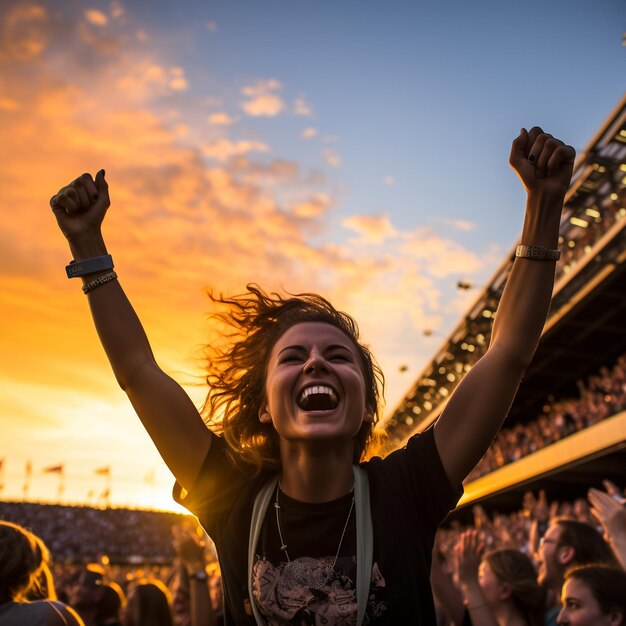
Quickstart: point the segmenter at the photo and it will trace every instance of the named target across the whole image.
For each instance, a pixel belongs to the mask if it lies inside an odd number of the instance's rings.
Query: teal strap
[[[369,593],[373,559],[373,529],[371,515],[369,486],[367,474],[359,465],[353,465],[356,518],[357,562],[357,626],[361,626],[365,615]]]
[[[373,556],[373,529],[371,515],[368,478],[366,473],[359,465],[353,465],[356,520],[357,566],[357,626],[361,626],[365,615],[371,579]],[[266,623],[257,606],[252,591],[252,572],[256,548],[265,516],[278,482],[278,476],[274,476],[262,487],[255,498],[251,520],[248,550],[248,581],[249,599],[256,622],[260,626]]]
[[[252,590],[252,570],[254,562],[255,552],[265,515],[278,482],[278,474],[269,480],[258,492],[254,502],[251,521],[248,550],[248,594],[254,616],[258,625],[262,625],[266,623],[256,604]]]

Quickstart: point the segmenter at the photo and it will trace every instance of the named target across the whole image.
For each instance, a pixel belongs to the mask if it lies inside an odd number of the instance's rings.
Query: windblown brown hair
[[[281,335],[293,325],[304,322],[324,322],[334,326],[346,334],[353,342],[359,354],[366,387],[366,404],[374,416],[373,422],[364,422],[355,440],[354,462],[358,462],[368,454],[377,436],[373,427],[379,416],[379,403],[384,387],[384,377],[367,346],[360,343],[358,326],[352,317],[334,308],[330,302],[321,296],[311,293],[290,294],[266,293],[258,285],[248,284],[246,293],[230,297],[208,295],[214,303],[226,307],[226,311],[216,314],[212,317],[225,327],[226,346],[209,346],[206,351],[209,391],[202,410],[207,422],[214,432],[223,434],[234,464],[246,464],[257,472],[263,469],[278,469],[280,465],[279,438],[272,425],[259,422],[259,409],[264,399],[267,367],[272,348]]]

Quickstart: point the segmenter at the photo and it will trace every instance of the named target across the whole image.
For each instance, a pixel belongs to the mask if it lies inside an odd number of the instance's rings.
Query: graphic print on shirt
[[[301,557],[288,562],[281,562],[277,567],[265,556],[256,560],[252,575],[252,590],[256,603],[270,626],[332,625],[343,626],[353,626],[357,612],[356,589],[356,559],[352,557],[339,558],[333,570],[334,557],[317,558]],[[388,608],[385,599],[385,581],[379,570],[378,565],[374,562],[365,618],[363,622],[364,626],[378,620]]]

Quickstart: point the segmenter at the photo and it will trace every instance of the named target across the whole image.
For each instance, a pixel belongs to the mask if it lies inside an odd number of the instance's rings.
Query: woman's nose
[[[304,373],[324,372],[328,372],[328,366],[325,359],[320,354],[316,353],[312,353],[306,361],[304,367]]]

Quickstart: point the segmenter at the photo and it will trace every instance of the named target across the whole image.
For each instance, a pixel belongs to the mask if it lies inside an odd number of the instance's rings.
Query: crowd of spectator
[[[45,505],[12,505],[4,503],[0,511],[30,516],[10,522],[0,520],[0,564],[10,560],[3,553],[17,546],[16,536],[38,556],[30,564],[30,578],[20,569],[21,587],[12,587],[2,579],[14,575],[8,567],[0,567],[0,625],[26,622],[5,621],[3,616],[19,609],[42,610],[42,603],[61,613],[69,626],[84,626],[153,624],[157,626],[215,626],[222,623],[221,606],[222,600],[219,567],[213,547],[191,516],[139,511],[109,511],[76,507],[72,515],[60,507]],[[623,617],[614,624],[626,624],[624,607],[626,576],[626,510],[623,490],[605,480],[604,490],[590,489],[587,498],[569,502],[549,502],[545,493],[525,493],[520,510],[508,515],[487,513],[482,506],[474,506],[472,523],[464,524],[454,518],[438,532],[433,556],[432,583],[441,626],[539,624],[570,624],[566,595],[579,593],[582,584],[598,588],[598,611],[604,611],[610,589],[621,588],[621,604],[610,601],[610,609]],[[106,548],[93,559],[93,552],[76,559],[73,546],[80,541]],[[49,559],[45,542],[25,528],[35,524],[46,531],[53,558]],[[124,521],[134,528],[125,529],[125,541],[139,541],[123,546],[115,523]],[[115,562],[108,557],[115,545],[126,557],[125,562]],[[151,552],[160,562],[148,559],[141,563],[132,563],[141,552]],[[158,536],[162,542],[159,550],[147,549]],[[1,600],[10,586],[13,599],[9,602]],[[494,593],[494,587],[510,589],[511,594]],[[561,561],[553,557],[557,548],[563,552]],[[53,528],[61,531],[59,535],[49,533]],[[8,542],[2,535],[13,533]]]
[[[38,556],[30,562],[31,576],[20,575],[29,585],[9,593],[0,579],[0,626],[42,618],[37,611],[53,611],[54,618],[60,614],[68,626],[137,626],[148,623],[157,626],[219,626],[223,620],[220,571],[214,548],[193,517],[174,513],[7,502],[0,502],[0,565],[4,565],[2,550],[18,544],[13,538],[3,542],[2,532],[13,533]],[[626,586],[626,498],[619,488],[605,480],[605,490],[591,489],[587,497],[571,502],[548,501],[545,493],[526,493],[519,510],[510,514],[488,513],[482,506],[474,506],[472,524],[464,524],[454,518],[438,532],[433,555],[432,582],[440,626],[532,624],[553,626],[588,622],[573,621],[581,588],[594,603],[597,616],[622,616],[612,623],[626,625],[625,594],[612,591]],[[502,430],[471,479],[516,460],[626,408],[626,355],[621,355],[612,368],[603,367],[585,383],[578,382],[579,397],[554,402],[535,422]],[[562,562],[552,557],[556,549],[563,550]],[[493,588],[509,590],[508,594],[496,594]],[[0,578],[12,572],[0,567]]]
[[[586,384],[578,380],[579,397],[555,401],[545,407],[545,412],[533,421],[517,424],[510,428],[503,427],[484,456],[468,477],[469,482],[505,465],[525,457],[534,452],[626,409],[626,355],[621,355],[612,368],[602,367],[597,374],[590,377]]]
[[[69,506],[14,502],[0,502],[0,519],[20,524],[28,528],[43,540],[58,560],[69,561],[93,561],[103,554],[108,555],[113,561],[168,562],[173,559],[174,553],[171,543],[171,527],[186,517],[181,514],[127,509],[98,509],[81,506]]]

